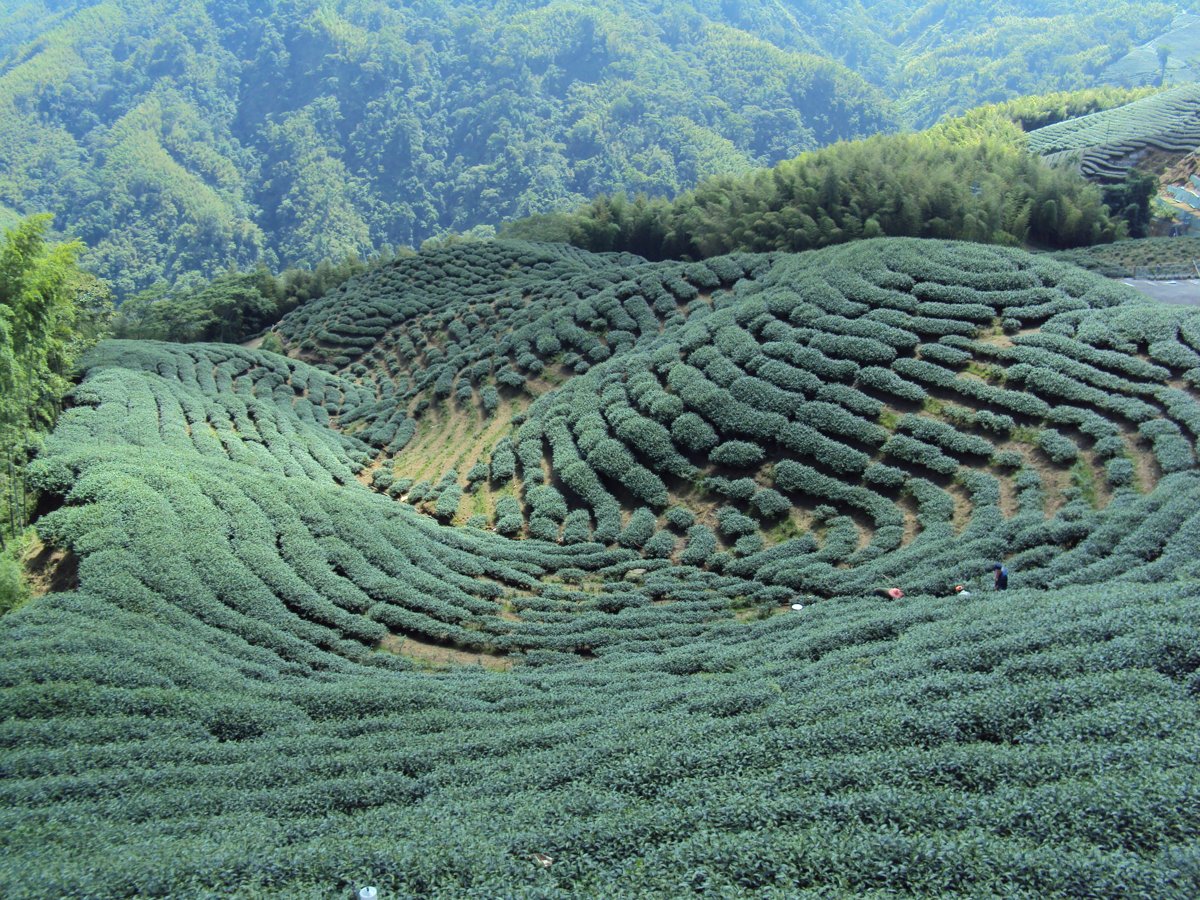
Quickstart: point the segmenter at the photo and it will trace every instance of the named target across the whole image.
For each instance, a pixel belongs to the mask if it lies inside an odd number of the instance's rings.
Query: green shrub
[[[453,518],[457,513],[462,498],[463,490],[456,483],[447,487],[440,492],[435,507],[435,512],[439,519],[447,521]]]
[[[621,533],[619,539],[621,545],[636,550],[640,550],[649,542],[657,527],[656,517],[652,511],[644,506],[634,511],[628,523]]]
[[[27,602],[30,596],[30,589],[25,580],[21,564],[9,554],[0,552],[0,615],[10,612]]]
[[[750,500],[751,505],[762,518],[771,519],[789,513],[792,508],[791,502],[776,490],[770,488],[766,488],[757,491]]]
[[[692,526],[695,521],[695,517],[692,511],[684,506],[672,506],[665,512],[665,518],[668,524],[673,528],[680,531],[684,531]]]
[[[1037,446],[1053,461],[1060,464],[1072,463],[1078,456],[1078,448],[1073,441],[1052,429],[1044,429],[1037,436]]]
[[[746,468],[758,466],[765,457],[762,448],[755,444],[745,441],[733,440],[720,444],[710,451],[709,456],[710,461],[716,464],[737,468]]]
[[[681,562],[685,565],[698,566],[704,565],[716,551],[718,545],[715,534],[705,525],[698,524],[691,527],[688,531],[686,544],[680,558]]]
[[[717,444],[718,440],[716,433],[708,423],[694,412],[688,412],[677,417],[671,427],[671,435],[674,442],[683,448],[687,452],[705,452]]]
[[[491,480],[500,483],[508,482],[514,475],[516,468],[516,457],[508,437],[501,439],[491,454],[490,465]]]
[[[668,559],[674,551],[676,542],[674,537],[669,531],[659,531],[646,541],[642,549],[645,556],[652,559]]]
[[[733,537],[756,532],[758,528],[757,523],[751,518],[730,507],[722,507],[718,512],[718,529],[722,534]]]

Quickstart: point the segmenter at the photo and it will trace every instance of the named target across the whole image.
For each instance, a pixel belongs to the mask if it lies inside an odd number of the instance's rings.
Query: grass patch
[[[9,540],[5,551],[0,554],[0,616],[19,608],[29,601],[33,594],[32,588],[27,579],[22,561],[30,547],[37,539],[32,529],[28,529],[20,535]]]
[[[1084,459],[1080,457],[1070,469],[1071,484],[1079,489],[1081,497],[1094,509],[1098,508],[1099,500],[1094,470]]]
[[[1039,430],[1035,428],[1019,426],[1012,430],[1010,437],[1013,442],[1037,446]]]
[[[967,366],[965,371],[987,382],[995,384],[1003,384],[1006,380],[1006,373],[1003,368],[989,363],[982,363],[975,361],[971,361]]]
[[[789,516],[768,530],[764,530],[764,535],[768,544],[779,544],[791,539],[799,537],[805,533],[799,524],[790,516]]]

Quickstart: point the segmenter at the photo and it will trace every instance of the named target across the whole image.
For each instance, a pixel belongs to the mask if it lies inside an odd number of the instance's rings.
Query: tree
[[[1103,188],[1103,201],[1113,215],[1118,216],[1126,222],[1129,237],[1138,238],[1147,236],[1151,217],[1150,201],[1158,192],[1158,179],[1153,175],[1134,170],[1121,182]]]
[[[1156,54],[1159,65],[1159,73],[1157,81],[1157,85],[1162,85],[1164,81],[1168,61],[1171,51],[1171,46],[1160,44],[1156,46]]]
[[[53,244],[46,237],[52,217],[46,215],[29,216],[4,234],[0,252],[0,451],[3,455],[3,470],[0,477],[4,485],[5,521],[0,524],[0,548],[5,524],[11,534],[24,525],[28,513],[22,468],[42,434],[52,426],[78,356],[101,336],[111,315],[110,293],[105,283],[79,270],[75,262],[84,245],[77,241]]]

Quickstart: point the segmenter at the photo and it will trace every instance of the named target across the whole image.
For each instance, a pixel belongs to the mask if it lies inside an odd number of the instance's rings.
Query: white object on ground
[[[797,603],[790,606],[792,610],[800,611],[804,608],[802,604]]]

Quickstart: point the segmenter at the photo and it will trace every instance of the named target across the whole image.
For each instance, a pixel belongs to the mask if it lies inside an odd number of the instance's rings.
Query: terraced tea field
[[[1027,142],[1031,151],[1050,160],[1069,160],[1076,162],[1083,176],[1100,181],[1120,181],[1136,164],[1151,170],[1150,159],[1156,157],[1164,161],[1174,161],[1200,148],[1200,84],[1191,83],[1168,89],[1120,107],[1057,123],[1030,132]]]
[[[288,341],[355,378],[401,421],[400,436],[423,423],[411,453],[389,435],[372,467],[375,488],[440,518],[571,545],[591,541],[637,549],[653,569],[681,561],[819,595],[860,594],[890,578],[940,592],[969,577],[978,560],[1010,552],[1028,583],[1045,584],[1096,559],[1055,537],[1053,561],[1043,549],[1058,513],[1093,523],[1139,508],[1163,476],[1193,469],[1197,386],[1197,335],[1191,314],[1134,305],[1129,293],[1070,267],[1009,251],[898,241],[792,257],[744,256],[687,265],[595,266],[564,276],[566,261],[539,258],[549,251],[497,244],[400,267],[346,295],[307,308],[280,327]],[[486,259],[496,270],[526,269],[522,279],[471,278]],[[397,285],[398,308],[381,301],[385,285]]]
[[[1053,257],[1112,278],[1159,277],[1166,275],[1173,277],[1197,276],[1195,265],[1200,259],[1200,236],[1185,235],[1172,238],[1166,237],[1125,240],[1086,248],[1056,252]]]
[[[657,264],[536,244],[465,244],[395,262],[292,314],[278,329],[297,359],[231,346],[108,342],[98,350],[38,465],[47,506],[38,530],[78,564],[78,590],[48,594],[4,619],[0,888],[5,896],[344,896],[369,883],[386,896],[824,896],[883,893],[1031,896],[1194,896],[1200,886],[1195,748],[1199,734],[1200,313],[1164,307],[1064,262],[975,245],[896,240],[864,242],[810,254],[725,257],[695,264]],[[985,591],[996,559],[1013,571],[1008,594]],[[875,592],[895,583],[910,596],[892,603]]]

